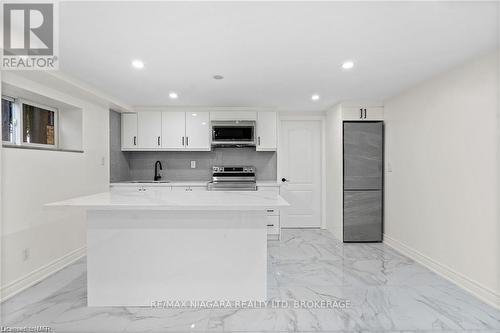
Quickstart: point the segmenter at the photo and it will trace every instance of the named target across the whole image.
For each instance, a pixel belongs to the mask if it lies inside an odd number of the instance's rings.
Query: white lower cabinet
[[[205,191],[207,190],[206,185],[196,184],[198,185],[180,186],[170,185],[166,184],[150,186],[146,184],[138,184],[130,183],[130,185],[119,185],[117,186],[111,185],[111,191],[137,191],[141,192],[152,191],[173,191],[182,192]],[[275,208],[271,209],[266,209],[266,219],[268,240],[280,240],[281,236],[280,215],[280,210]],[[262,187],[258,187],[258,191],[263,192],[273,193],[277,195],[279,194],[279,186],[266,186]]]
[[[266,218],[267,222],[267,229],[268,239],[273,240],[279,240],[281,236],[280,222],[280,218],[279,215],[270,215],[270,213],[268,213]]]
[[[281,240],[280,212],[279,209],[266,209],[267,221],[267,228],[268,240]],[[279,194],[279,185],[275,186],[259,186],[258,191],[264,192],[269,192],[273,193],[277,195]]]
[[[205,191],[207,190],[206,186],[172,186],[172,190],[175,191],[189,192],[196,191]]]

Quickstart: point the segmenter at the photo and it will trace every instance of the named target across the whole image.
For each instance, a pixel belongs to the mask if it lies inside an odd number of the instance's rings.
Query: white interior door
[[[281,120],[279,150],[280,177],[287,180],[282,182],[280,194],[291,206],[281,210],[280,222],[282,227],[309,228],[319,228],[321,224],[321,139],[321,122],[313,120]]]

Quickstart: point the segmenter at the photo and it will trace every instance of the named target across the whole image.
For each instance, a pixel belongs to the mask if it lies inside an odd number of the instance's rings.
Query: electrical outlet
[[[192,160],[194,161],[191,161],[191,168],[196,168],[196,161]]]
[[[388,161],[387,168],[387,172],[390,173],[392,172],[392,164],[389,162]]]
[[[105,164],[105,157],[103,157],[105,156],[101,157],[101,163],[100,161],[101,166],[104,166]]]
[[[23,261],[27,261],[30,257],[30,253],[29,248],[25,248],[23,251]]]

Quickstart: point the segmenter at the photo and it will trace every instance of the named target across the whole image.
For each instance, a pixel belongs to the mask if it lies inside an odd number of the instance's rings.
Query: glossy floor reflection
[[[341,244],[326,230],[284,230],[282,242],[268,242],[269,260],[268,298],[272,300],[288,301],[293,305],[293,301],[341,301],[348,300],[352,307],[345,309],[316,309],[312,308],[264,309],[159,309],[127,307],[102,307],[90,308],[86,306],[85,259],[79,261],[2,304],[2,326],[49,326],[56,332],[167,332],[225,331],[246,332],[433,332],[500,332],[500,313],[427,269],[382,244]]]

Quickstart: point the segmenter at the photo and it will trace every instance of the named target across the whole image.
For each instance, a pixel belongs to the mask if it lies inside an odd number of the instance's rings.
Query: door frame
[[[320,136],[321,144],[321,156],[320,193],[320,229],[327,229],[326,220],[326,165],[326,117],[322,115],[289,115],[278,112],[277,152],[277,181],[281,188],[281,179],[282,177],[280,163],[280,155],[282,151],[282,148],[280,144],[280,136],[282,124],[282,121],[319,121],[321,130]]]

